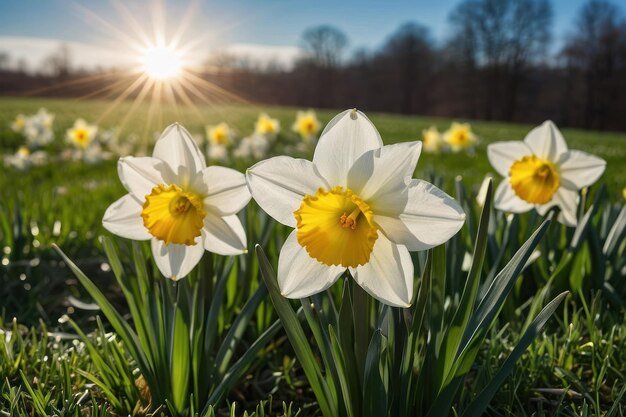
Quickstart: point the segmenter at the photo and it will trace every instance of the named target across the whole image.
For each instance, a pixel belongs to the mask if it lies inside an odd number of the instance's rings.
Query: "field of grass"
[[[183,389],[185,413],[162,400],[134,355],[131,346],[105,312],[98,309],[93,297],[51,245],[56,244],[91,279],[127,322],[139,327],[139,319],[128,302],[129,288],[141,281],[141,265],[147,265],[145,277],[158,277],[145,245],[134,245],[105,231],[100,221],[108,205],[125,193],[117,175],[115,159],[90,166],[80,161],[56,161],[24,171],[0,167],[0,407],[0,416],[57,416],[187,415],[229,415],[322,416],[318,394],[291,338],[275,321],[280,318],[264,289],[253,245],[260,243],[273,266],[289,229],[270,220],[253,201],[240,215],[248,234],[249,253],[235,258],[232,264],[223,257],[206,253],[197,273],[176,287],[155,283],[154,291],[192,292],[202,277],[209,277],[213,303],[223,276],[224,288],[215,315],[215,343],[232,342],[227,354],[216,348],[211,360],[223,359],[218,370],[199,368],[197,372],[217,379],[210,389]],[[569,147],[594,154],[608,161],[604,176],[587,192],[579,210],[587,215],[576,230],[552,223],[523,270],[511,278],[511,286],[492,326],[484,329],[484,340],[452,401],[451,415],[468,415],[472,403],[503,366],[511,370],[488,403],[485,416],[626,416],[626,270],[625,213],[622,190],[626,185],[626,134],[562,129]],[[251,133],[256,116],[263,111],[280,120],[283,132],[278,140],[296,141],[290,130],[297,109],[262,106],[203,106],[193,109],[167,106],[151,118],[148,106],[92,101],[1,98],[0,103],[0,155],[14,153],[24,140],[8,127],[18,113],[32,114],[42,107],[55,114],[55,142],[46,147],[51,156],[65,150],[64,133],[80,117],[105,128],[121,127],[121,138],[134,133],[149,145],[164,127],[177,120],[193,134],[204,134],[204,125],[226,121],[242,137]],[[421,154],[414,177],[431,181],[459,200],[468,216],[464,229],[445,246],[441,315],[454,316],[469,272],[463,263],[475,251],[481,210],[474,198],[485,174],[493,173],[486,156],[486,146],[494,141],[521,140],[533,126],[471,121],[480,141],[474,154]],[[543,221],[536,213],[511,216],[492,211],[479,293],[487,291],[489,281],[510,261]],[[452,120],[368,113],[386,143],[420,139],[422,130],[433,125],[444,131]],[[543,305],[564,291],[571,291],[513,368],[505,363]],[[227,371],[266,334],[267,342],[251,359],[241,376],[208,408],[201,407],[216,385],[231,377]],[[326,347],[316,342],[325,329],[314,328],[309,315],[305,335],[320,366],[327,365]],[[415,255],[416,277],[421,283],[429,270],[426,252]],[[336,285],[323,300],[340,305],[343,285]],[[321,110],[316,113],[324,125],[338,112]],[[242,172],[255,161],[238,161],[230,164]],[[305,307],[320,300],[303,301],[304,314],[311,314]],[[414,369],[415,374],[426,372],[429,364]],[[116,260],[124,272],[116,278]],[[100,234],[111,237],[112,241],[98,241]],[[370,319],[372,331],[382,325]],[[370,305],[371,318],[378,312]]]

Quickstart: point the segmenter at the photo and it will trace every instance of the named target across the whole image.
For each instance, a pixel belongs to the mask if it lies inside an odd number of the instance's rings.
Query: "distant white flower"
[[[10,126],[13,131],[17,133],[22,133],[22,132],[26,125],[27,117],[23,114],[18,114],[14,120],[15,121],[11,122]]]
[[[228,159],[228,151],[225,145],[217,144],[207,144],[207,155],[209,160],[218,161],[224,161]]]
[[[72,128],[68,129],[66,134],[68,142],[80,149],[85,149],[90,146],[95,139],[98,130],[97,126],[88,124],[85,120],[81,119],[77,119],[74,124]]]
[[[258,163],[248,170],[246,176],[251,193],[262,209],[279,222],[296,229],[289,235],[281,250],[278,263],[278,283],[283,295],[290,298],[303,298],[327,289],[347,270],[364,290],[382,302],[394,306],[408,307],[413,296],[414,270],[409,251],[425,250],[443,243],[459,231],[464,222],[465,215],[457,202],[433,185],[421,180],[411,179],[421,150],[421,142],[400,143],[384,146],[377,130],[364,114],[355,110],[347,110],[334,118],[324,130],[316,147],[312,161],[284,156],[275,157]]]
[[[32,117],[37,120],[37,123],[46,129],[51,129],[53,128],[53,124],[55,117],[55,115],[49,112],[44,108],[40,108],[38,112]]]
[[[253,158],[258,160],[266,156],[269,148],[269,141],[265,135],[253,134],[253,135],[243,138],[233,152],[233,157],[240,159],[248,159]]]
[[[531,130],[523,141],[500,142],[489,145],[487,150],[490,163],[498,173],[506,178],[498,187],[495,194],[495,207],[503,211],[517,213],[525,212],[535,208],[540,215],[544,215],[551,207],[558,206],[560,210],[558,221],[568,226],[575,226],[577,222],[577,209],[579,197],[579,190],[592,184],[603,174],[606,164],[604,160],[584,152],[575,150],[569,150],[561,133],[552,121],[546,121],[542,125]]]
[[[441,134],[435,126],[431,126],[431,127],[422,131],[423,145],[423,150],[427,153],[433,153],[437,154],[441,152],[445,144]]]
[[[18,170],[25,170],[33,166],[37,166],[45,164],[47,161],[47,154],[42,151],[38,151],[31,153],[28,147],[22,146],[24,147],[20,147],[16,153],[12,155],[5,155],[4,160],[5,166],[11,167]]]
[[[272,118],[265,113],[261,113],[258,118],[255,124],[255,134],[260,135],[266,136],[272,138],[276,136],[280,131],[280,124],[279,120]]]
[[[297,133],[306,142],[311,142],[316,140],[316,136],[321,128],[321,124],[317,118],[316,114],[312,109],[307,111],[298,111],[296,116],[296,120],[292,126],[292,130]]]
[[[443,135],[443,139],[452,152],[471,151],[478,140],[476,136],[472,131],[469,123],[461,123],[453,122],[448,130]]]
[[[151,240],[152,252],[157,265],[162,274],[177,281],[187,275],[200,260],[205,250],[224,255],[242,254],[246,251],[246,235],[237,214],[251,200],[243,174],[231,169],[218,166],[207,167],[204,156],[188,132],[181,125],[175,124],[167,127],[156,143],[152,157],[124,157],[119,159],[118,172],[122,183],[129,193],[112,204],[104,214],[103,226],[112,233],[134,240]]]
[[[232,139],[233,133],[231,129],[228,124],[222,122],[217,125],[211,126],[206,126],[206,133],[209,144],[212,145],[228,146],[232,144]]]

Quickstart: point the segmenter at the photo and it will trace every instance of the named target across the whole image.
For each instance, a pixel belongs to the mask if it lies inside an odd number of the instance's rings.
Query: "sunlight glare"
[[[176,77],[180,75],[182,68],[182,62],[178,53],[175,49],[165,46],[158,46],[146,48],[143,54],[143,69],[148,76],[154,79],[163,80]]]

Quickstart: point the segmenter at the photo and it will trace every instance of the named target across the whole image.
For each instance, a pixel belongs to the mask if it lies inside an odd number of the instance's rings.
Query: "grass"
[[[51,247],[58,244],[128,319],[129,311],[97,236],[105,234],[100,222],[106,206],[125,193],[116,174],[115,160],[92,166],[79,162],[55,162],[23,173],[4,168],[0,176],[0,333],[0,416],[29,416],[33,415],[90,416],[145,415],[152,402],[127,345],[111,329],[110,323],[100,321],[87,293]],[[597,185],[591,189],[584,207],[590,210],[589,224],[577,238],[573,231],[553,224],[538,248],[542,255],[526,267],[502,309],[500,318],[488,333],[475,362],[486,365],[471,369],[455,409],[458,413],[485,386],[505,360],[524,331],[532,310],[562,290],[573,291],[497,392],[486,413],[491,416],[623,416],[626,412],[626,328],[623,230],[611,239],[611,230],[619,221],[626,178],[623,162],[626,157],[626,134],[562,129],[569,146],[603,157],[609,165],[601,181],[607,184],[605,196]],[[162,115],[149,121],[147,105],[132,111],[129,102],[112,107],[109,102],[4,98],[0,101],[0,153],[13,153],[23,140],[7,126],[18,113],[34,113],[42,106],[55,114],[56,142],[48,148],[52,154],[64,149],[63,133],[79,116],[106,128],[122,125],[123,136],[134,132],[149,143],[165,125],[178,120],[192,133],[204,133],[204,125],[226,121],[242,135],[250,133],[260,110],[280,119],[283,131],[289,131],[296,109],[252,106],[199,107],[197,112],[165,106]],[[256,358],[243,378],[211,414],[237,416],[242,415],[312,416],[320,414],[314,395],[282,331]],[[478,209],[473,198],[485,173],[492,172],[486,157],[486,144],[500,140],[521,140],[533,126],[472,121],[472,127],[481,140],[473,157],[462,154],[422,155],[415,176],[431,180],[462,201],[468,214],[468,223],[452,246],[458,246],[457,259],[448,259],[459,271],[448,285],[462,287],[461,258],[465,252],[471,253]],[[488,242],[485,275],[502,267],[542,220],[532,213],[508,219],[498,212]],[[227,336],[247,297],[259,284],[252,250],[242,265],[236,265],[226,281],[224,307],[220,309],[216,333],[220,339]],[[443,131],[452,120],[368,113],[386,143],[421,138],[421,130],[435,124]],[[258,236],[273,263],[288,229],[271,223],[265,230],[266,219],[253,202],[244,213],[251,236]],[[261,302],[233,355],[241,357],[253,342],[276,318],[270,301]],[[126,242],[117,238],[124,268],[133,269],[133,260]],[[322,124],[330,121],[335,111],[318,111]],[[205,255],[206,265],[221,265],[219,257]],[[558,275],[560,259],[571,258]],[[166,406],[150,412],[167,415]],[[236,164],[243,171],[247,164]],[[459,301],[449,299],[447,306]]]

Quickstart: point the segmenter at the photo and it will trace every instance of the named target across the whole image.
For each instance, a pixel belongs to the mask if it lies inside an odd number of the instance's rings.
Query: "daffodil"
[[[118,175],[128,194],[113,203],[106,211],[103,220],[104,227],[112,233],[134,240],[151,240],[152,252],[157,265],[163,275],[176,280],[185,277],[200,260],[205,250],[223,255],[240,254],[246,252],[246,236],[241,223],[236,214],[249,202],[251,196],[247,189],[244,175],[234,170],[218,166],[207,167],[204,156],[188,132],[181,125],[173,124],[166,129],[156,143],[152,157],[121,157],[118,164]]]
[[[357,283],[375,298],[389,305],[406,307],[412,302],[414,271],[409,251],[424,250],[443,243],[456,233],[463,225],[465,216],[459,205],[449,196],[429,183],[411,178],[421,150],[421,142],[410,142],[384,146],[377,130],[364,114],[355,110],[348,110],[336,116],[324,130],[316,147],[312,161],[279,156],[258,163],[246,172],[248,185],[254,198],[263,210],[279,222],[295,228],[281,248],[278,265],[278,282],[283,295],[290,298],[303,298],[324,290],[332,285],[345,271],[349,271]]]
[[[603,174],[606,164],[604,160],[584,152],[575,150],[569,150],[561,133],[552,121],[547,121],[529,132],[523,141],[514,141],[494,143],[488,146],[488,158],[495,170],[505,178],[495,192],[495,207],[501,210],[514,213],[526,212],[534,208],[543,216],[551,207],[558,206],[560,210],[558,221],[571,227],[577,225],[577,208],[580,190],[591,185]]]
[[[214,145],[229,146],[232,142],[232,133],[231,129],[228,124],[224,123],[219,124],[214,126],[206,126],[207,137],[210,145]]]
[[[431,127],[422,131],[423,143],[423,150],[427,153],[434,153],[436,154],[440,153],[444,145],[441,135],[436,126],[431,126]]]
[[[217,144],[207,144],[207,155],[209,160],[218,161],[224,161],[228,159],[228,151],[225,145]]]
[[[19,170],[24,170],[34,165],[42,165],[46,163],[47,159],[47,154],[42,151],[38,151],[31,153],[30,148],[23,146],[18,149],[16,153],[12,155],[8,155],[4,157],[4,162],[6,166],[9,166]]]
[[[443,139],[450,149],[451,151],[456,152],[467,150],[471,150],[477,141],[477,137],[472,131],[469,123],[461,123],[453,122],[448,130],[443,135]]]
[[[33,116],[42,127],[46,129],[52,129],[54,120],[55,119],[55,115],[49,112],[44,108],[40,108],[37,113]]]
[[[280,132],[280,124],[279,120],[272,118],[265,113],[261,113],[258,118],[255,124],[255,133],[258,135],[262,135],[270,137],[274,137],[276,135]]]
[[[27,118],[24,114],[18,114],[13,122],[11,122],[10,126],[13,131],[17,133],[21,133],[25,127],[26,126]]]
[[[269,143],[266,135],[254,134],[253,135],[243,138],[233,153],[233,157],[241,159],[248,159],[253,158],[258,160],[265,156],[269,148]]]
[[[298,134],[304,141],[308,142],[312,142],[315,138],[321,127],[319,120],[317,118],[316,114],[313,110],[306,111],[297,111],[296,119],[291,129]]]
[[[76,147],[80,149],[87,149],[94,140],[98,130],[97,126],[88,124],[85,120],[81,119],[77,119],[74,124],[73,127],[67,130],[67,140]]]

